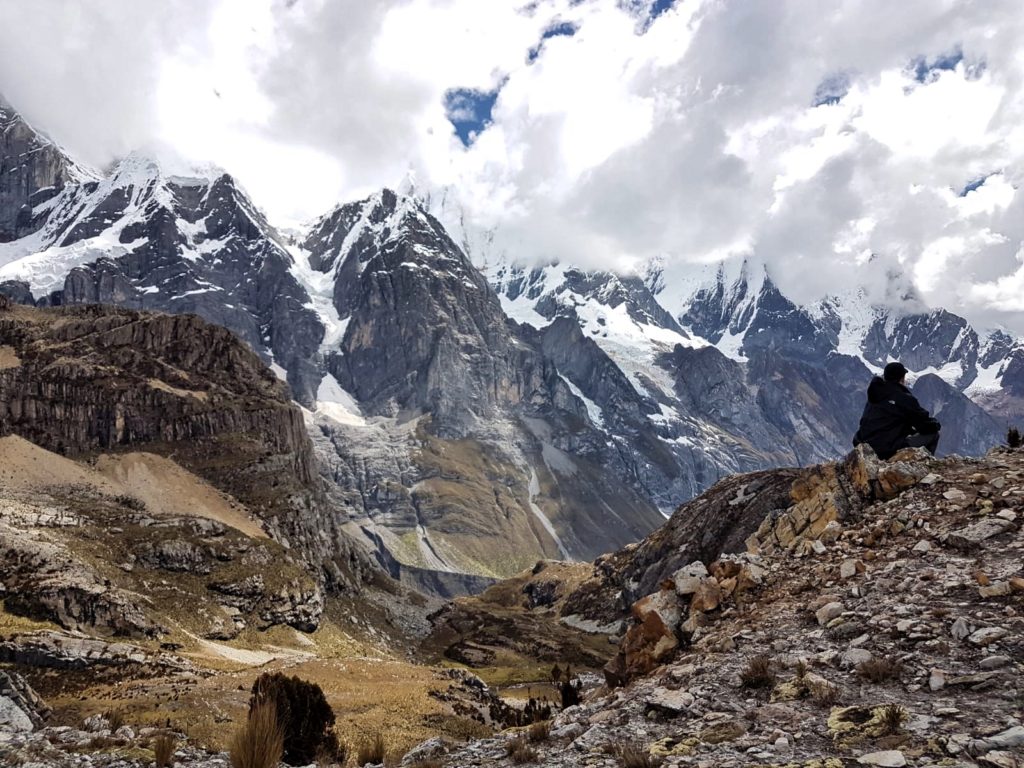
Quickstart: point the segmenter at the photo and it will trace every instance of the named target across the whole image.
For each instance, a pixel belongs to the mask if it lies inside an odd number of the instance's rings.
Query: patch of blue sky
[[[840,72],[827,76],[816,88],[812,104],[815,107],[825,105],[831,105],[838,104],[846,95],[850,91],[851,81],[849,74],[844,72]]]
[[[470,146],[478,136],[492,122],[492,111],[501,88],[501,85],[491,91],[461,88],[450,89],[445,93],[444,100],[446,115],[464,146]]]
[[[962,48],[958,45],[950,51],[931,59],[924,56],[919,56],[910,62],[909,69],[916,81],[923,84],[933,81],[944,71],[954,71],[964,58]]]
[[[671,9],[675,4],[676,0],[619,0],[620,5],[639,19],[638,30],[641,34],[647,31],[657,18]]]
[[[966,185],[964,187],[959,193],[959,197],[964,197],[984,185],[989,176],[988,174],[987,174],[973,180]]]
[[[532,63],[538,58],[546,40],[556,37],[565,36],[572,37],[578,30],[579,26],[571,22],[559,22],[547,28],[543,33],[541,39],[536,46],[532,47],[529,51],[527,57],[528,62]]]

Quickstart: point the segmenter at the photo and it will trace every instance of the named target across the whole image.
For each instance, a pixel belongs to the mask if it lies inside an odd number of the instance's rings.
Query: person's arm
[[[937,419],[931,416],[929,412],[921,406],[914,396],[908,393],[901,399],[900,404],[906,415],[910,424],[919,434],[933,434],[939,431],[941,426]]]

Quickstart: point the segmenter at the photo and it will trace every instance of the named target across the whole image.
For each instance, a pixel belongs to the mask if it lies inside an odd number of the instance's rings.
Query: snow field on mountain
[[[334,376],[328,373],[324,377],[319,386],[316,397],[316,413],[330,418],[342,424],[353,426],[366,426],[366,420],[362,415],[357,401],[341,387]]]

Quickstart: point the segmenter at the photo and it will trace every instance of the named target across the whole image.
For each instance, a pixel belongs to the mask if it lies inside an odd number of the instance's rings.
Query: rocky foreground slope
[[[592,578],[561,606],[562,614],[581,610],[597,618],[614,619],[613,597],[651,591],[633,604],[617,657],[606,667],[607,685],[555,718],[549,739],[525,744],[537,764],[548,766],[688,765],[893,766],[959,765],[1018,766],[1024,758],[1024,535],[1024,452],[997,449],[980,459],[935,459],[911,450],[881,465],[872,456],[854,452],[847,461],[780,476],[765,473],[734,478],[680,509],[671,522],[645,542],[597,563]],[[453,749],[441,764],[453,766],[508,766],[515,733]],[[679,536],[696,516],[722,502],[736,511],[726,529],[709,529],[706,539]],[[723,544],[737,554],[715,553]]]

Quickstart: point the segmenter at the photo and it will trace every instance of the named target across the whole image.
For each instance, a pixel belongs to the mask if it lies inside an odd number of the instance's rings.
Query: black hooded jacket
[[[900,383],[887,381],[879,377],[874,377],[868,387],[867,394],[868,400],[861,418],[858,431],[853,440],[855,446],[862,443],[868,443],[881,459],[887,459],[906,445],[906,437],[914,433],[933,434],[940,430],[940,424],[920,404],[907,388]]]

